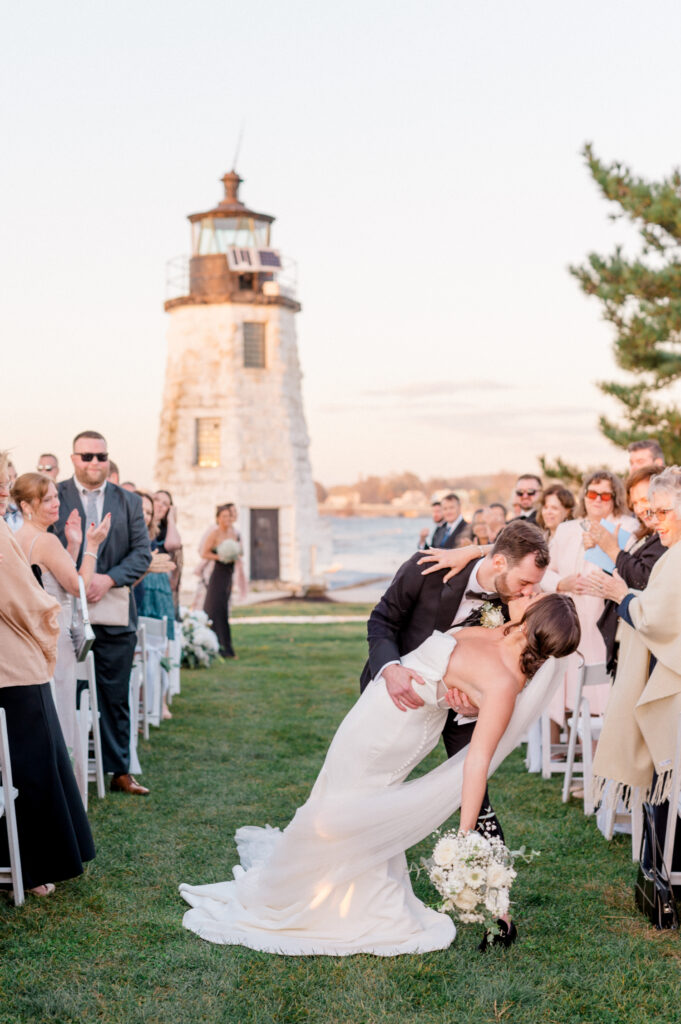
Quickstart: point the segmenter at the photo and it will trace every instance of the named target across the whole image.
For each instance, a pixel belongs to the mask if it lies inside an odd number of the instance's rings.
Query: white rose
[[[493,862],[488,869],[487,878],[487,883],[490,888],[498,888],[510,886],[513,880],[516,876],[515,870],[497,862]]]
[[[489,891],[485,900],[485,907],[496,917],[502,917],[508,913],[510,902],[508,890],[503,889]]]
[[[480,898],[478,893],[466,886],[463,890],[454,897],[454,901],[458,909],[466,912],[471,911],[477,906]]]
[[[457,858],[458,851],[456,841],[448,836],[444,836],[437,843],[433,851],[433,860],[437,865],[446,866],[454,863]]]

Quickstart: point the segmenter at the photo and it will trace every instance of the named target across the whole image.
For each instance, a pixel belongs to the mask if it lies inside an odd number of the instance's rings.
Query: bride
[[[181,885],[179,891],[192,908],[184,914],[183,925],[209,942],[242,945],[261,951],[289,955],[327,955],[420,953],[449,946],[456,935],[451,917],[428,908],[413,894],[404,851],[438,827],[460,806],[462,831],[474,828],[490,771],[513,749],[551,697],[558,675],[550,665],[527,684],[549,658],[566,656],[576,649],[581,633],[572,599],[555,593],[516,603],[510,614],[519,621],[493,628],[473,627],[460,629],[455,636],[437,631],[401,661],[422,675],[424,706],[404,713],[395,707],[380,676],[373,680],[339,726],[309,797],[283,832],[276,828],[241,827],[235,835],[241,863],[233,868],[234,880],[201,886]],[[437,744],[449,709],[443,694],[455,686],[480,709],[470,746],[420,778],[404,781]]]

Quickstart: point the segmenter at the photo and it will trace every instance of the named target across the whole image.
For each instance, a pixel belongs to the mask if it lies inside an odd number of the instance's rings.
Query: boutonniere
[[[492,629],[504,624],[505,620],[502,610],[498,605],[495,605],[490,602],[484,602],[481,607],[481,613],[480,624],[485,628]]]

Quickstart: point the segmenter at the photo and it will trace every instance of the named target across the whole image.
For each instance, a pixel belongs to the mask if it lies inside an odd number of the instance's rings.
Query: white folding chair
[[[143,653],[144,702],[147,722],[155,727],[159,727],[162,720],[163,694],[167,675],[166,671],[161,665],[161,659],[168,656],[167,617],[160,619],[140,617],[138,625],[138,633],[142,633],[140,640],[140,648]]]
[[[6,714],[4,708],[0,708],[0,818],[4,817],[7,832],[10,863],[9,867],[0,867],[0,882],[10,882],[12,886],[14,905],[19,906],[24,903],[24,892],[15,809],[15,803],[19,791],[13,787],[9,747],[6,723]]]
[[[87,686],[87,713],[84,707],[82,693],[79,714],[79,723],[82,729],[86,729],[83,750],[87,760],[87,771],[86,775],[88,782],[96,782],[97,794],[100,799],[104,798],[106,793],[104,776],[103,761],[94,657],[93,653],[89,650],[83,662],[77,663],[76,675],[79,682],[85,682]],[[87,809],[87,792],[84,796],[84,804]]]
[[[557,743],[551,743],[551,718],[548,712],[544,712],[540,719],[541,739],[541,768],[542,778],[549,779],[555,774],[564,774],[567,768],[568,738],[563,738]],[[553,757],[564,757],[564,760],[554,760]],[[562,731],[561,736],[565,735]]]
[[[589,815],[594,814],[594,804],[592,792],[592,780],[593,744],[599,738],[603,722],[603,715],[591,715],[588,699],[584,692],[587,687],[611,682],[604,663],[584,665],[580,668],[574,711],[568,719],[568,745],[562,796],[563,803],[570,799],[570,788],[575,778],[580,777],[583,784],[584,814]],[[582,757],[581,761],[576,761],[576,750],[578,737],[581,743]]]
[[[146,640],[146,629],[144,621],[139,619],[137,630],[137,641],[132,671],[137,673],[134,683],[137,694],[137,728],[139,729],[140,717],[142,733],[145,740],[149,740],[148,689],[147,651]],[[134,681],[131,675],[131,686]]]
[[[670,883],[677,886],[681,884],[681,871],[672,871],[672,864],[675,838],[680,810],[679,803],[681,792],[681,715],[677,727],[677,737],[672,772],[672,780],[669,801],[669,807],[663,855],[663,860],[669,876]]]
[[[606,840],[610,841],[616,831],[632,835],[632,862],[638,862],[642,835],[642,814],[640,806],[634,806],[631,811],[627,810],[622,800],[617,803],[608,794],[608,788],[615,785],[611,780],[606,785],[601,799],[601,803],[596,816],[597,826]]]
[[[89,738],[91,722],[91,713],[89,695],[89,689],[85,688],[78,696],[79,702],[76,712],[77,727],[80,740],[81,770],[80,776],[83,780],[81,791],[81,796],[86,812],[88,807],[89,758]]]
[[[168,656],[170,663],[170,668],[168,672],[168,703],[170,704],[174,696],[179,695],[181,691],[181,671],[180,671],[182,652],[181,623],[175,622],[175,637],[172,639],[168,639]]]

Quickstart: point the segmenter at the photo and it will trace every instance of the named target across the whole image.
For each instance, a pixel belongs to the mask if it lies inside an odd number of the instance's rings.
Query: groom
[[[499,534],[490,552],[483,557],[476,557],[475,549],[471,549],[471,561],[445,584],[442,580],[444,570],[425,575],[419,563],[424,553],[417,552],[399,568],[392,582],[370,615],[368,622],[369,657],[359,682],[363,691],[372,678],[382,674],[388,692],[396,707],[403,712],[424,704],[417,687],[424,682],[417,672],[401,664],[401,656],[415,649],[435,630],[446,631],[457,625],[474,624],[485,601],[500,604],[507,619],[507,602],[515,598],[531,595],[539,584],[549,563],[548,545],[540,529],[522,518],[506,526]],[[446,698],[451,707],[443,732],[443,738],[448,758],[470,743],[475,721],[457,722],[458,713],[476,715],[477,711],[460,694],[449,691]],[[504,836],[493,812],[486,791],[478,821],[478,831]]]

